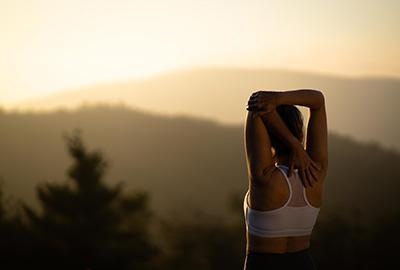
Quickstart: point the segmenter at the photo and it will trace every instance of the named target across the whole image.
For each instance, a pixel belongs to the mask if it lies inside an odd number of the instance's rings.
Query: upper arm
[[[266,127],[263,122],[262,118],[258,116],[253,119],[253,112],[248,111],[245,125],[245,147],[247,166],[249,176],[251,179],[260,180],[265,179],[269,173],[271,168],[275,168],[275,164],[274,160],[272,156],[270,138]]]
[[[307,128],[306,151],[312,160],[321,166],[325,172],[328,166],[328,145],[327,122],[327,118],[326,113],[325,102],[322,92],[322,102],[320,108],[310,109],[309,112],[309,116]]]

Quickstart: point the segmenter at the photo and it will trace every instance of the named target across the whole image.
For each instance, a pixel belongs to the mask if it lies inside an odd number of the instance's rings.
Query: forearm
[[[249,111],[246,118],[244,134],[245,148],[248,172],[252,179],[262,179],[265,175],[265,169],[274,166],[274,161],[272,157],[270,139],[269,132],[266,127],[261,117],[256,116],[254,112]]]
[[[300,89],[298,90],[279,91],[277,97],[277,105],[287,104],[290,105],[298,105],[308,107],[311,109],[316,109],[323,105],[324,101],[324,97],[321,91],[309,89]]]
[[[296,138],[293,134],[288,128],[276,110],[275,108],[274,110],[268,113],[262,115],[262,119],[264,123],[264,124],[268,129],[271,132],[278,137],[282,139],[282,142],[286,144],[287,145],[289,149],[293,149],[295,147],[303,146],[302,145],[298,138]]]

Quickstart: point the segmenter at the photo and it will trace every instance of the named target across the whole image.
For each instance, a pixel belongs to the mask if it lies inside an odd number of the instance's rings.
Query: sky
[[[202,66],[268,68],[287,69],[348,76],[381,76],[400,77],[400,1],[342,0],[333,1],[297,0],[270,1],[266,0],[204,0],[198,1],[176,0],[112,0],[0,0],[0,105],[12,105],[27,99],[48,95],[55,92],[92,84],[130,79],[141,79],[172,70]]]

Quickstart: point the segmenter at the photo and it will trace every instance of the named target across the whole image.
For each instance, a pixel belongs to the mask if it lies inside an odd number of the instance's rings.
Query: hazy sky
[[[400,76],[400,1],[340,0],[333,1],[293,0],[270,1],[266,0],[201,0],[197,1],[177,0],[112,0],[0,0],[0,104],[11,104],[27,98],[48,94],[52,92],[94,83],[149,76],[172,69],[196,66],[229,66],[295,69],[352,76],[377,75]]]

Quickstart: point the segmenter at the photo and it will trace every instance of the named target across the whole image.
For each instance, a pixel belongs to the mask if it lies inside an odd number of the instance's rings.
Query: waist
[[[261,252],[249,250],[246,253],[247,256],[268,256],[285,257],[296,256],[311,252],[309,247],[296,251],[290,251],[281,253],[269,252]]]
[[[247,232],[247,245],[246,250],[247,252],[266,253],[280,253],[278,254],[296,252],[309,248],[310,244],[311,235],[298,236],[294,237],[274,237],[268,238],[255,235]]]

